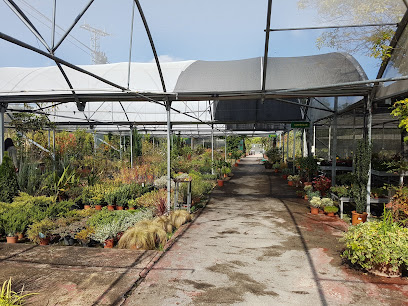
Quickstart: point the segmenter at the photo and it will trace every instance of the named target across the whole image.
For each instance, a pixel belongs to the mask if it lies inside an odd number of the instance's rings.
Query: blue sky
[[[154,39],[158,53],[163,60],[187,60],[191,59],[210,60],[231,60],[263,56],[265,35],[267,0],[209,0],[205,1],[187,0],[140,0]],[[110,63],[128,61],[129,35],[132,4],[132,0],[96,0],[71,34],[82,43],[70,39],[74,44],[66,40],[57,51],[56,55],[75,64],[91,64],[90,54],[87,48],[90,42],[90,33],[80,28],[83,23],[87,23],[95,27],[103,29],[112,35],[101,39],[101,50],[105,52]],[[297,56],[310,55],[335,51],[327,48],[317,50],[315,43],[320,31],[271,32],[269,56]],[[316,13],[311,10],[297,10],[297,0],[273,0],[272,28],[313,26],[318,25]],[[31,67],[54,65],[52,61],[4,41],[0,41],[0,67],[16,66]],[[51,20],[53,0],[15,0],[32,20],[47,42],[51,42],[51,32],[48,21],[33,10],[33,7]],[[13,36],[37,47],[44,49],[31,33],[11,11],[4,2],[0,2],[0,32]],[[132,61],[149,62],[154,58],[139,15],[136,10]],[[66,30],[89,0],[73,0],[67,1],[57,0],[57,24]],[[378,70],[378,62],[363,56],[356,56],[370,78],[375,78]]]

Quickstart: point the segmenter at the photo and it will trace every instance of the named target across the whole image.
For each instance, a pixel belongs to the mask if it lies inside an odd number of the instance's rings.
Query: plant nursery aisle
[[[404,278],[393,279],[370,276],[351,269],[341,261],[340,254],[342,246],[338,239],[346,228],[345,223],[336,218],[309,215],[307,201],[296,198],[294,188],[287,186],[284,180],[270,170],[265,170],[260,161],[260,156],[250,156],[243,159],[234,173],[234,177],[212,193],[211,200],[201,214],[148,274],[144,281],[139,284],[125,301],[125,305],[192,305],[213,304],[278,305],[333,305],[350,304],[373,305],[402,305],[406,302],[408,294],[408,281]]]

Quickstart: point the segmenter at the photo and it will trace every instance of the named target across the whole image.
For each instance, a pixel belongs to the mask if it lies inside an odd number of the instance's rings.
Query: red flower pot
[[[355,225],[366,222],[367,218],[367,212],[365,212],[361,214],[357,213],[356,211],[352,211],[352,225]]]
[[[123,210],[123,206],[117,206],[117,210]]]
[[[223,187],[224,183],[224,181],[219,179],[218,178],[217,183],[219,187]]]
[[[102,205],[95,205],[95,209],[98,210],[102,210]]]
[[[135,208],[133,207],[129,207],[129,210],[135,210]]]
[[[16,236],[7,236],[6,239],[7,239],[7,243],[13,244],[11,243],[17,243],[18,239],[18,237]]]
[[[293,181],[288,181],[288,185],[291,186],[293,186]]]
[[[91,206],[89,205],[84,205],[84,209],[87,210],[91,209]]]
[[[316,207],[310,207],[311,209],[311,214],[314,215],[318,215],[319,213],[319,209]]]
[[[104,244],[104,248],[113,248],[114,244],[114,239],[112,238],[108,238],[110,239],[105,240]]]
[[[50,239],[50,237],[45,237],[47,238],[40,238],[40,245],[49,245]]]
[[[107,206],[109,211],[114,211],[115,210],[115,206],[111,205],[109,205]]]

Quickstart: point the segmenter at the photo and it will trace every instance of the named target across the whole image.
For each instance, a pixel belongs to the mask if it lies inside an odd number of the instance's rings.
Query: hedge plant
[[[13,163],[10,157],[5,153],[2,164],[0,166],[0,202],[4,202],[11,203],[13,199],[18,193],[19,190],[17,177],[15,168]]]

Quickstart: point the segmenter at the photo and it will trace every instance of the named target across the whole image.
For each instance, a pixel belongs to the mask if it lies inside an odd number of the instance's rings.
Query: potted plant
[[[114,246],[115,238],[117,235],[121,230],[121,226],[119,222],[117,221],[113,221],[113,222],[99,226],[95,228],[95,233],[91,235],[91,238],[98,242],[103,244],[105,249],[106,248],[113,248]]]
[[[128,205],[127,203],[129,210],[135,210],[135,206],[137,206],[137,202],[136,199],[130,199],[132,200],[128,200]]]
[[[274,165],[273,163],[273,168],[275,173],[278,173],[280,169],[280,163],[275,163]]]
[[[38,222],[32,224],[27,231],[27,237],[33,242],[41,245],[45,245],[49,244],[51,232],[56,227],[55,222],[54,222],[48,218],[46,218]]]
[[[309,193],[313,192],[313,186],[309,185],[305,185],[307,186],[304,186],[304,199],[307,200],[308,200],[309,196]]]
[[[370,168],[371,152],[371,144],[367,140],[363,140],[358,142],[356,152],[354,159],[355,171],[353,177],[353,181],[351,189],[352,196],[356,205],[356,211],[352,211],[352,224],[355,225],[366,221],[367,217],[366,209],[367,201],[367,191],[368,177]]]
[[[223,174],[222,170],[224,167],[228,167],[228,163],[226,162],[222,159],[219,159],[213,162],[213,167],[216,168],[217,172],[217,183],[219,187],[222,187],[224,184],[223,178]]]
[[[334,186],[330,187],[330,192],[335,195],[339,198],[346,197],[348,197],[350,192],[349,190],[349,186],[342,185],[340,186]]]
[[[316,215],[318,215],[319,211],[319,209],[321,206],[321,198],[317,196],[313,196],[309,201],[311,210],[311,214]]]
[[[310,157],[303,157],[296,159],[296,164],[302,175],[302,177],[305,177],[306,181],[310,182],[313,176],[317,174],[318,166],[316,159],[312,156],[308,156]]]
[[[408,247],[408,229],[398,223],[393,221],[391,212],[384,208],[383,220],[363,223],[356,226],[351,226],[341,239],[345,244],[345,250],[342,255],[342,257],[366,270],[378,275],[392,277],[397,277],[401,276],[403,268],[408,266],[408,258],[406,254]]]
[[[288,183],[289,186],[293,186],[295,184],[293,182],[294,178],[293,177],[295,176],[292,175],[290,175],[287,177]]]
[[[320,175],[312,182],[314,189],[320,191],[320,194],[321,192],[322,196],[325,196],[327,191],[330,189],[331,185],[331,180],[325,176],[324,175]]]
[[[333,217],[334,217],[336,212],[338,212],[339,208],[335,206],[324,206],[324,212],[328,215],[326,216]]]
[[[108,210],[113,211],[111,210],[115,210],[116,198],[116,190],[114,188],[110,188],[108,192],[104,195],[104,199],[108,206]]]
[[[282,171],[282,178],[284,179],[288,179],[288,176],[293,174],[293,173],[292,169],[287,168],[283,168]]]

